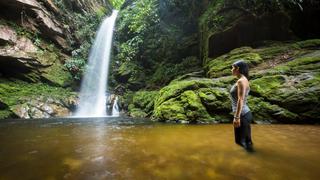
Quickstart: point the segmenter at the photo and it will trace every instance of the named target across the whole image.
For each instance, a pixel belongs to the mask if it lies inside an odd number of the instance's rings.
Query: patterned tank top
[[[233,85],[230,91],[230,97],[232,105],[232,112],[236,112],[237,106],[238,97],[237,92],[237,84],[236,84],[234,85]],[[241,115],[243,115],[250,111],[250,110],[247,104],[247,98],[250,91],[250,87],[249,87],[246,92],[245,95],[244,101],[242,109]]]

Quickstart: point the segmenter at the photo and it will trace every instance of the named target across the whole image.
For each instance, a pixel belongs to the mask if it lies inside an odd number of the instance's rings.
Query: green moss
[[[282,85],[286,80],[284,76],[278,75],[274,75],[276,76],[265,76],[261,78],[256,79],[251,81],[251,89],[252,91],[260,94],[260,95],[267,96],[267,94],[272,90],[281,87]]]
[[[226,112],[230,111],[231,103],[230,105],[229,97],[227,89],[221,88],[200,88],[198,91],[199,97],[200,97],[202,102],[206,107],[210,114],[214,115],[220,112]]]
[[[320,72],[305,71],[307,72],[300,72],[296,74],[288,76],[284,75],[264,76],[255,80],[251,81],[251,85],[252,93],[263,97],[265,101],[272,103],[277,106],[281,106],[280,107],[285,110],[278,111],[284,118],[290,119],[293,121],[302,120],[307,121],[319,118],[316,112],[316,108],[318,105],[320,94]],[[291,112],[300,115],[295,117],[288,112]],[[276,119],[282,121],[278,115]],[[275,107],[274,107],[268,109],[280,109]],[[258,110],[262,113],[266,113],[262,110]],[[260,102],[260,104],[267,105]],[[270,110],[266,111],[270,113]],[[285,117],[288,115],[289,117]]]
[[[287,73],[291,74],[296,72],[308,70],[318,70],[320,59],[320,54],[319,56],[305,57],[297,58],[283,65],[277,66],[273,69],[273,70],[278,72],[282,74],[287,74]]]
[[[181,102],[183,105],[185,112],[186,115],[189,121],[208,121],[213,120],[208,113],[206,109],[203,105],[200,98],[199,97],[194,91],[189,90],[182,93],[180,99],[181,97]]]
[[[237,48],[224,55],[221,56],[214,59],[206,59],[204,66],[207,72],[207,76],[213,78],[227,75],[231,73],[230,71],[232,63],[239,59],[243,59],[249,64],[250,68],[254,68],[264,62],[267,70],[267,73],[270,72],[269,74],[283,74],[290,73],[290,71],[315,70],[319,68],[319,63],[320,53],[316,50],[312,51],[306,48],[316,47],[320,47],[319,43],[319,39],[312,39],[310,40],[297,42],[295,43],[290,43],[274,42],[270,45],[253,49],[249,47],[243,47]],[[270,64],[277,63],[275,68],[268,66],[270,60]]]
[[[280,55],[284,53],[287,53],[292,50],[289,46],[288,48],[288,44],[278,43],[276,44],[274,44],[270,47],[260,48],[256,50],[261,56],[264,60],[268,59],[272,59],[275,58]]]
[[[0,110],[0,119],[5,119],[9,118],[14,117],[14,114],[12,113],[13,112],[8,109],[4,109],[6,110]]]
[[[129,102],[128,111],[129,109],[129,114],[134,117],[146,117],[152,114],[152,112],[154,108],[154,102],[158,94],[158,91],[138,91],[131,95],[131,99]]]
[[[182,93],[187,90],[194,90],[207,87],[207,88],[215,86],[212,80],[203,78],[204,79],[198,80],[188,80],[178,81],[174,81],[160,90],[159,95],[159,99],[158,97],[155,103],[156,107],[165,101],[171,98],[179,96]]]
[[[293,43],[293,47],[298,48],[296,47],[301,48],[313,48],[320,47],[320,39],[311,39],[309,40],[301,41],[294,44]]]
[[[125,76],[129,75],[134,74],[135,71],[139,69],[136,64],[132,63],[134,62],[127,61],[123,63],[122,63],[118,70],[119,75],[124,76]]]
[[[319,62],[320,62],[320,56],[317,56],[313,57],[306,57],[298,58],[292,61],[288,62],[285,66],[291,67],[292,68],[297,67],[298,69],[298,66],[311,64],[315,64]]]
[[[161,89],[158,97],[155,104],[154,118],[162,120],[184,120],[193,122],[215,121],[214,115],[219,115],[215,112],[226,110],[229,105],[225,102],[228,97],[225,89],[221,88],[214,88],[217,83],[209,79],[201,78],[203,79],[197,79],[177,81],[174,81],[167,86]],[[212,110],[212,112],[207,112],[210,111]]]
[[[184,108],[182,103],[174,98],[173,98],[164,102],[160,105],[155,107],[153,117],[161,121],[168,120],[188,120],[187,116],[186,116]]]
[[[251,66],[256,65],[262,62],[262,59],[258,53],[253,52],[252,48],[248,47],[241,47],[243,48],[238,48],[233,50],[229,53],[225,55],[223,55],[217,58],[208,60],[207,65],[206,63],[205,67],[207,70],[207,76],[212,78],[214,77],[218,77],[228,75],[232,74],[231,73],[231,67],[233,63],[237,60],[243,59],[246,62]]]
[[[298,115],[287,110],[275,104],[272,104],[263,100],[264,99],[260,98],[249,96],[248,100],[248,104],[250,108],[254,115],[254,120],[265,120],[273,122],[275,121],[286,122],[294,122],[298,120]]]
[[[48,67],[42,75],[44,77],[50,81],[54,83],[59,85],[60,86],[64,86],[70,82],[72,81],[72,77],[70,73],[67,71],[66,70],[64,66],[58,62],[57,62],[52,65],[53,66]]]
[[[242,46],[244,47],[237,48],[232,50],[228,53],[230,57],[231,56],[242,54],[250,53],[254,50],[250,47],[248,46]]]
[[[18,80],[11,81],[7,80],[0,79],[0,97],[1,101],[11,107],[15,105],[20,104],[27,100],[27,99],[39,97],[40,96],[57,98],[58,99],[65,99],[71,96],[72,96],[76,95],[70,91],[72,90],[58,87],[53,87],[45,84],[39,83],[28,83]]]

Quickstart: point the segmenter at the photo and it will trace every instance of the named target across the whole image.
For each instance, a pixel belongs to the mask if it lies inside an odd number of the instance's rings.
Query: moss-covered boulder
[[[193,78],[179,81],[173,81],[167,86],[161,89],[155,103],[153,118],[162,121],[175,121],[202,122],[209,122],[222,121],[221,115],[227,116],[230,109],[230,105],[226,99],[228,98],[227,89],[218,87],[218,82],[209,79],[203,78]]]
[[[142,118],[149,117],[151,116],[154,108],[154,102],[158,94],[158,91],[145,91],[141,90],[143,91],[139,91],[129,94],[128,93],[125,97],[125,101],[126,100],[128,104],[127,109],[128,107],[128,112],[129,116],[134,117],[138,117]]]

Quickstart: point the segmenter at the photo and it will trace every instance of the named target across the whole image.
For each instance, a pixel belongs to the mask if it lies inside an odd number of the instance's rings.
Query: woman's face
[[[231,68],[232,75],[237,76],[239,75],[239,68],[233,65],[232,66],[232,70]]]

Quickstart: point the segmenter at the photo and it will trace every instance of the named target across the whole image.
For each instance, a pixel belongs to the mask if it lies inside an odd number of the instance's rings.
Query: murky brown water
[[[231,124],[211,125],[187,125],[153,124],[147,123],[119,125],[102,120],[95,120],[67,121],[54,120],[50,121],[16,121],[12,123],[0,122],[0,179],[260,179],[318,179],[320,175],[320,126],[296,125],[253,125],[253,140],[255,144],[256,153],[249,153],[233,143],[233,130]]]

